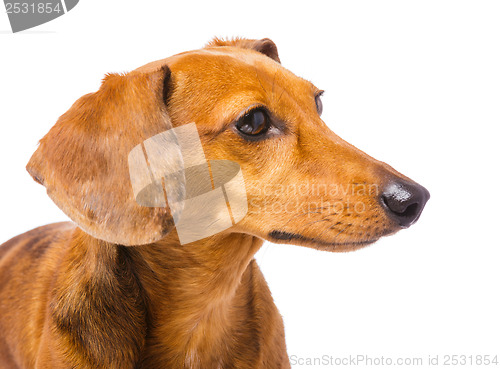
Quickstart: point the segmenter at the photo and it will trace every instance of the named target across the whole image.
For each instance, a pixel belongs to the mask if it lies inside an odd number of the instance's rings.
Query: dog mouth
[[[373,238],[364,240],[346,241],[338,242],[333,241],[329,242],[327,241],[305,236],[300,234],[289,232],[277,230],[270,231],[267,235],[273,240],[278,241],[286,241],[283,243],[292,243],[296,242],[299,244],[306,246],[313,246],[317,248],[322,247],[335,250],[335,248],[342,248],[355,249],[363,247],[371,244],[377,241],[380,237]]]

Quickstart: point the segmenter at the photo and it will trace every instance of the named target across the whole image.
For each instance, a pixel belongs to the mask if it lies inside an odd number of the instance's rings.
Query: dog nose
[[[387,212],[392,218],[398,222],[400,226],[404,228],[408,227],[417,221],[426,203],[430,197],[430,193],[424,187],[414,183],[401,180],[391,182],[391,183],[386,186],[381,196],[383,204]]]

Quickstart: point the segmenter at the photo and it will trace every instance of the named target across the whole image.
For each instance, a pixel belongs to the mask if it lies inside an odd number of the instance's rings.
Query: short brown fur
[[[400,229],[386,214],[371,191],[351,191],[331,196],[312,190],[314,184],[368,185],[382,186],[392,178],[406,178],[387,165],[373,159],[344,141],[329,130],[316,111],[315,96],[319,90],[309,82],[296,76],[281,66],[276,47],[272,41],[236,39],[227,41],[216,39],[204,49],[181,54],[149,64],[127,74],[106,76],[99,91],[79,99],[42,140],[27,168],[33,177],[47,188],[48,194],[76,223],[57,223],[35,229],[12,239],[0,247],[0,367],[4,369],[34,368],[39,369],[95,368],[122,369],[190,368],[195,369],[246,368],[290,368],[285,345],[283,323],[254,257],[265,239],[275,242],[293,243],[329,251],[351,251]],[[126,155],[135,145],[173,125],[196,122],[207,159],[228,159],[240,164],[244,175],[249,207],[247,216],[235,226],[217,235],[186,245],[180,245],[168,208],[141,208],[134,201],[127,175]],[[248,142],[237,133],[232,124],[245,109],[256,104],[264,105],[283,125],[283,130],[268,140]],[[289,189],[299,184],[311,185],[308,189],[292,195]],[[348,204],[363,203],[366,207],[361,215]],[[347,204],[342,209],[334,208],[333,203]]]

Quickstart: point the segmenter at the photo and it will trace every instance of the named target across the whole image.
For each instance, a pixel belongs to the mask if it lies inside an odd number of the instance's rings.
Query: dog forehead
[[[170,98],[170,113],[175,116],[177,121],[195,121],[200,124],[203,119],[211,120],[211,124],[219,124],[213,122],[228,122],[234,120],[242,111],[250,106],[259,104],[265,106],[275,114],[283,119],[293,120],[292,111],[315,105],[313,95],[319,91],[311,82],[297,76],[269,57],[252,50],[224,46],[204,49],[187,52],[140,67],[139,71],[157,70],[167,64],[171,71],[175,87]]]
[[[148,63],[136,69],[136,71],[146,73],[155,71],[167,64],[172,69],[181,69],[192,65],[208,63],[218,60],[219,61],[225,60],[227,62],[234,61],[239,61],[243,64],[251,65],[255,65],[258,61],[278,64],[266,56],[255,51],[236,47],[226,46],[219,46],[184,52],[169,57]]]
[[[204,82],[218,82],[220,86],[224,86],[224,82],[228,83],[248,85],[257,83],[261,88],[263,84],[279,83],[279,80],[293,83],[295,87],[310,89],[312,85],[309,81],[297,76],[267,56],[253,50],[230,46],[217,46],[182,53],[160,60],[149,63],[135,70],[141,72],[152,72],[167,64],[172,73],[180,79],[193,79],[200,85]]]

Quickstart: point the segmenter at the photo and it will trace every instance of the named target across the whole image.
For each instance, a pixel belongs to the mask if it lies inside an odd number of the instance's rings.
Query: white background
[[[214,36],[270,37],[277,44],[283,66],[325,88],[323,120],[339,135],[371,155],[386,162],[427,187],[432,196],[418,224],[363,250],[346,254],[333,254],[292,246],[266,244],[257,256],[285,322],[289,355],[302,358],[329,355],[338,357],[361,354],[373,357],[404,357],[458,354],[500,354],[500,262],[498,144],[500,119],[500,3],[496,1],[280,1],[223,2],[209,1],[112,1],[82,0],[69,14],[21,34],[11,34],[6,13],[0,13],[0,143],[1,181],[0,242],[39,225],[68,219],[48,198],[43,187],[33,182],[24,168],[41,137],[80,95],[97,90],[104,73],[128,71],[151,61],[202,46]],[[316,367],[293,365],[297,368]]]

